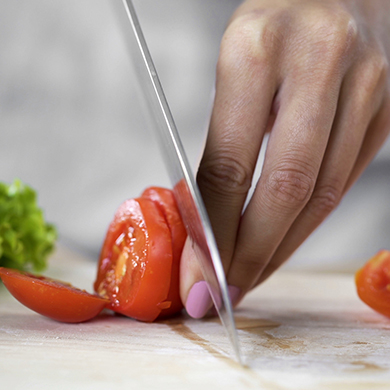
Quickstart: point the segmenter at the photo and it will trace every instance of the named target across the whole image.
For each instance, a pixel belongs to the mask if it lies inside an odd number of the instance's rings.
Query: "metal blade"
[[[127,25],[131,27],[131,32],[126,32],[126,37],[130,46],[130,50],[141,86],[146,98],[164,159],[169,173],[178,206],[189,236],[193,243],[194,249],[200,264],[204,279],[208,285],[209,291],[219,316],[229,338],[238,362],[241,363],[240,347],[233,314],[232,306],[228,292],[226,279],[220,257],[207,213],[193,174],[192,173],[173,118],[140,26],[136,11],[131,0],[122,0],[127,16]]]

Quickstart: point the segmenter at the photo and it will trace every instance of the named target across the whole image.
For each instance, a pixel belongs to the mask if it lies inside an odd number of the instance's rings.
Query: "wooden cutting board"
[[[92,389],[226,389],[307,390],[318,389],[353,390],[390,389],[390,321],[368,309],[356,296],[352,275],[293,273],[279,272],[263,285],[247,296],[235,314],[245,367],[239,366],[233,359],[231,349],[222,327],[217,319],[193,320],[185,315],[158,323],[147,324],[107,313],[90,322],[81,324],[63,324],[45,318],[26,309],[10,296],[4,287],[0,285],[0,389]],[[63,280],[90,291],[96,273],[96,263],[61,248],[53,258],[46,274]]]

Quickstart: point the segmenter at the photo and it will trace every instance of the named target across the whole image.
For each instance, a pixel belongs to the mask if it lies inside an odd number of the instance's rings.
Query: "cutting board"
[[[303,390],[322,389],[353,390],[390,389],[390,321],[368,308],[357,298],[352,275],[279,272],[245,298],[235,313],[239,337],[245,365],[241,366],[235,361],[229,342],[218,319],[193,320],[184,314],[169,320],[147,324],[106,312],[90,322],[79,324],[62,324],[43,317],[23,307],[0,285],[0,389],[92,389],[230,389]],[[47,275],[67,281],[90,291],[96,272],[96,263],[61,247],[51,260]]]

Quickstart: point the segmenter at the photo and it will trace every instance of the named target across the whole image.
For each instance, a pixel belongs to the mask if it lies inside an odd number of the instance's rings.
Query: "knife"
[[[171,112],[151,56],[140,25],[132,0],[122,0],[125,10],[124,27],[131,27],[131,31],[125,31],[125,37],[130,49],[130,52],[141,88],[145,96],[153,123],[173,188],[178,207],[190,238],[215,307],[232,347],[237,361],[242,364],[239,341],[234,319],[232,306],[228,292],[224,271],[207,212],[191,169]]]

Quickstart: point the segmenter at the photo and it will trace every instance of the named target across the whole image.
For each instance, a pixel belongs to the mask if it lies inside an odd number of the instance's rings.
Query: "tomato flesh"
[[[149,199],[141,198],[127,200],[118,209],[109,227],[100,256],[97,276],[94,286],[95,291],[100,295],[110,300],[110,308],[117,312],[136,319],[149,322],[154,321],[160,314],[162,310],[170,308],[172,304],[168,297],[171,282],[172,262],[172,237],[165,218],[157,204]]]
[[[108,300],[98,296],[90,294],[85,291],[76,288],[70,285],[57,280],[42,276],[33,275],[29,273],[7,268],[0,267],[0,277],[8,290],[17,300],[30,309],[40,314],[55,320],[63,322],[75,323],[87,321],[95,317],[109,304]]]
[[[164,216],[171,234],[172,248],[172,263],[171,278],[167,300],[171,302],[170,306],[166,308],[160,313],[159,317],[170,316],[180,311],[183,307],[183,306],[180,296],[180,283],[179,279],[180,275],[180,261],[181,255],[187,235],[187,233],[177,206],[176,200],[172,191],[164,188],[156,187],[150,187],[143,192],[141,196],[151,200],[157,204]]]
[[[374,256],[360,269],[356,272],[355,281],[358,295],[362,301],[376,311],[390,318],[390,251],[382,250]]]

